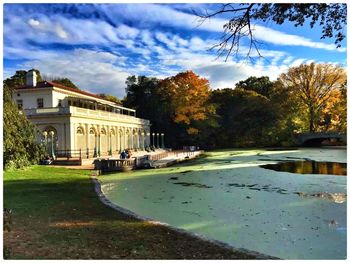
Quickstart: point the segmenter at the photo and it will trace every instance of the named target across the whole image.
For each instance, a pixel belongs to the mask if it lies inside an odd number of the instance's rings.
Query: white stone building
[[[13,93],[13,99],[26,115],[28,119],[36,125],[39,130],[38,139],[47,145],[48,148],[54,148],[55,153],[68,152],[73,155],[80,151],[82,152],[83,158],[110,155],[119,153],[122,149],[143,149],[150,146],[150,124],[149,120],[137,118],[135,110],[123,107],[113,102],[104,99],[94,94],[47,81],[36,82],[36,71],[28,71],[26,78],[26,85],[15,89]],[[155,134],[156,138],[154,141],[159,143],[156,146],[160,147],[161,134]]]

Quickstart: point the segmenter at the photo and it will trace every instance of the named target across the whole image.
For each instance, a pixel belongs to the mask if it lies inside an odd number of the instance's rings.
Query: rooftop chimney
[[[37,76],[36,71],[32,70],[29,70],[26,74],[26,84],[27,86],[31,86],[35,87],[37,83]]]

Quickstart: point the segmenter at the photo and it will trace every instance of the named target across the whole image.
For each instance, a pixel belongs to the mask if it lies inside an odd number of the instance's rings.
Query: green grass
[[[17,259],[168,259],[218,259],[253,258],[248,255],[222,248],[184,234],[179,234],[163,226],[159,226],[136,220],[103,205],[99,200],[94,190],[94,186],[89,178],[91,171],[60,168],[45,166],[33,166],[27,169],[4,172],[4,207],[12,209],[12,217],[13,223],[10,232],[4,232],[4,244],[10,251],[10,258]]]

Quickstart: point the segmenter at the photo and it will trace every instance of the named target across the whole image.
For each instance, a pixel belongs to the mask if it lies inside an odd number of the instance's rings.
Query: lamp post
[[[51,155],[53,159],[55,159],[54,148],[54,133],[55,135],[54,131],[50,131],[50,133],[49,133],[51,136]]]
[[[155,149],[155,140],[154,139],[155,133],[152,133],[152,145]]]
[[[95,134],[95,139],[94,152],[93,157],[96,158],[97,156],[97,134]]]
[[[47,147],[48,149],[47,145],[48,147],[48,143],[47,139],[48,141],[47,135],[48,135],[47,131],[44,131],[43,133],[44,139],[45,151],[48,152],[48,151]]]

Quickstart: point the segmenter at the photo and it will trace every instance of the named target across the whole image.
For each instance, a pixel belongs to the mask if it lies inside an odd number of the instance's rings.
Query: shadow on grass
[[[210,259],[237,258],[253,258],[243,253],[228,250],[207,242],[182,234],[177,233],[163,226],[159,226],[136,220],[105,206],[98,200],[94,187],[87,174],[83,175],[72,170],[62,169],[52,169],[38,167],[28,171],[19,171],[18,179],[15,172],[5,175],[4,188],[4,206],[13,209],[13,226],[10,232],[4,233],[4,243],[10,250],[12,259],[120,259],[124,258],[131,259],[173,259],[196,258]],[[51,175],[43,175],[49,170]]]

